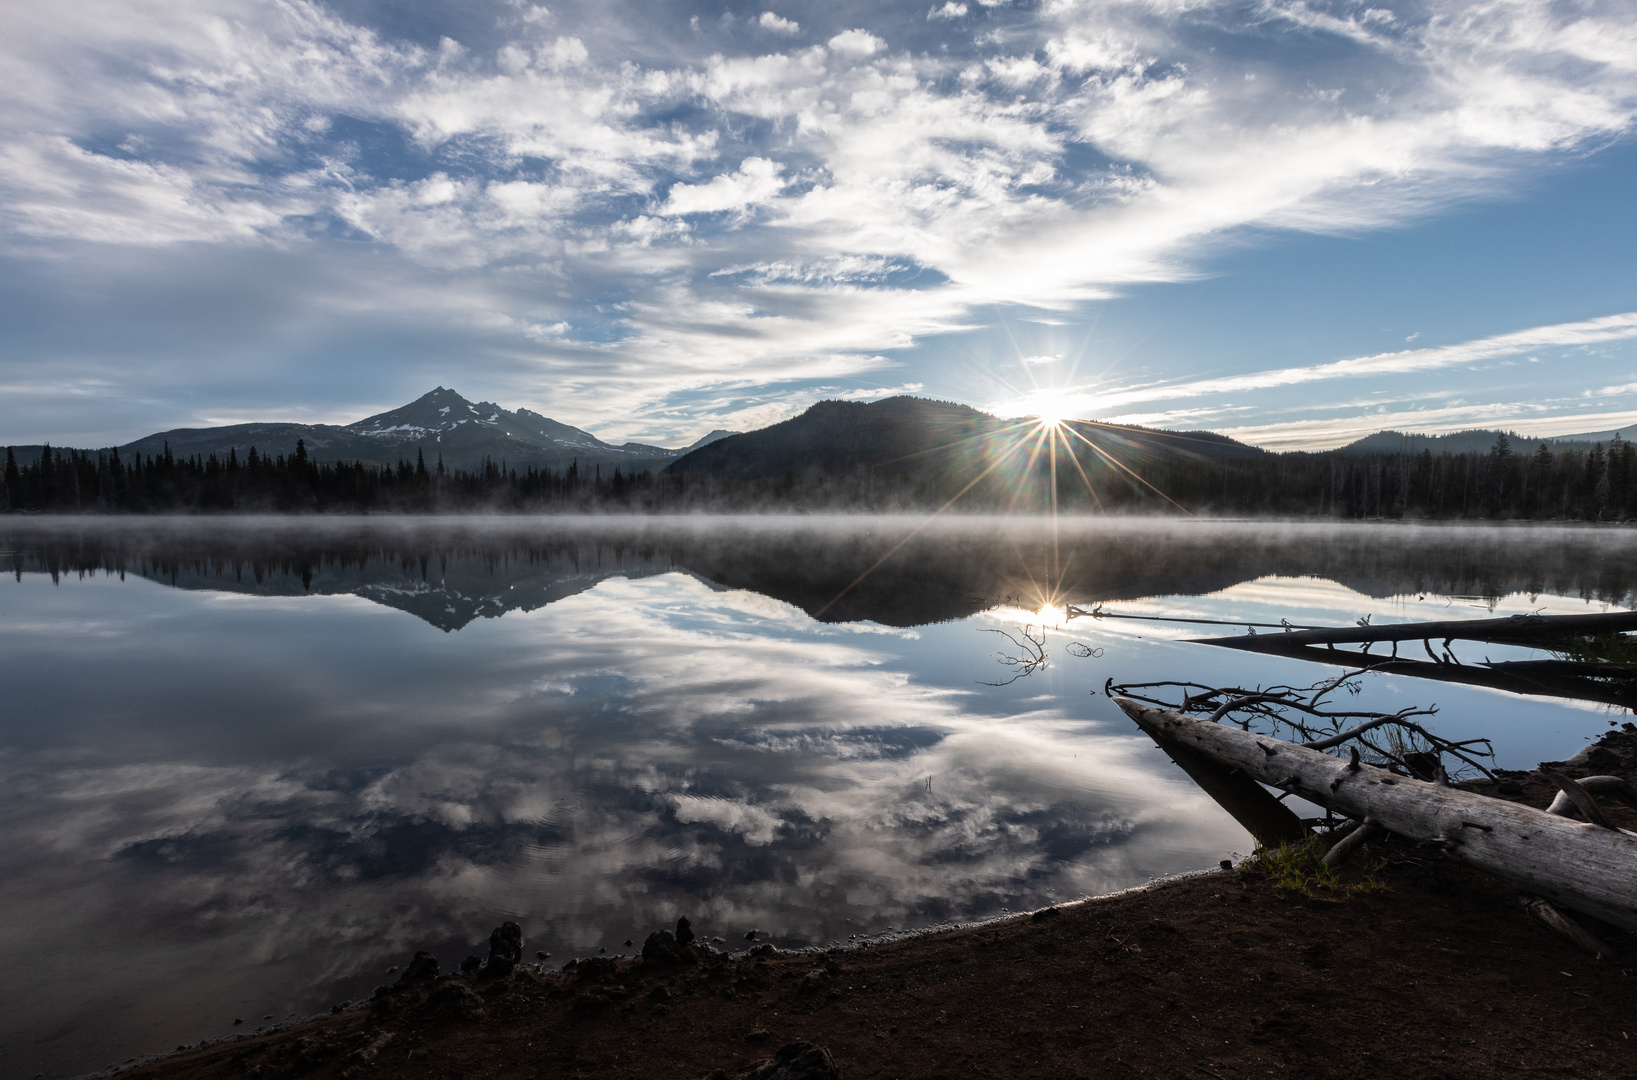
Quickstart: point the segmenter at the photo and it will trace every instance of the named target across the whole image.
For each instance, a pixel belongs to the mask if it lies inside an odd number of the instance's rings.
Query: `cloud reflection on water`
[[[959,918],[1132,884],[1152,875],[1207,864],[1244,839],[1192,786],[1159,770],[1144,742],[1042,704],[1021,714],[968,686],[920,678],[918,653],[964,649],[967,667],[986,662],[980,635],[826,627],[782,602],[672,573],[632,580],[615,577],[545,608],[475,625],[453,638],[349,596],[244,601],[104,578],[54,589],[32,576],[7,591],[7,614],[55,635],[3,632],[14,678],[29,670],[23,712],[67,705],[56,733],[5,753],[2,797],[11,843],[0,859],[10,956],[42,960],[41,982],[6,1007],[8,1042],[85,1011],[80,977],[54,971],[31,934],[76,941],[74,965],[111,964],[121,971],[94,1008],[107,1042],[145,1050],[225,1029],[222,1016],[321,1007],[331,995],[360,993],[417,946],[436,945],[447,964],[503,917],[522,921],[534,947],[562,954],[609,948],[687,913],[704,931],[730,936],[758,927],[785,945],[833,940],[858,930]],[[94,614],[106,634],[68,649],[78,613]],[[98,734],[123,712],[124,731],[105,744]]]
[[[940,525],[848,598],[847,623],[810,616],[894,540],[899,523],[776,522],[371,523],[215,523],[205,526],[46,523],[8,538],[28,566],[0,590],[0,815],[9,843],[0,849],[0,955],[32,976],[0,991],[0,1074],[75,1071],[228,1029],[231,1016],[280,1015],[367,993],[387,966],[428,945],[452,965],[504,917],[557,958],[620,945],[686,913],[704,932],[734,939],[756,927],[784,945],[835,940],[857,931],[965,918],[1138,883],[1151,875],[1211,865],[1248,838],[1092,691],[1107,677],[1310,682],[1324,674],[1301,662],[1187,646],[1164,624],[1079,620],[1051,629],[1052,667],[1003,689],[988,629],[1041,620],[1042,560],[1058,549],[1040,523]],[[1063,598],[1119,601],[1121,610],[1228,619],[1295,617],[1345,624],[1358,617],[1451,617],[1447,593],[1475,593],[1470,615],[1627,602],[1635,575],[1621,535],[1588,530],[1375,529],[1113,521],[1068,527]],[[1446,703],[1445,734],[1498,734],[1507,765],[1564,754],[1601,720],[1559,703],[1381,677],[1366,689],[1371,701]],[[1095,663],[1062,656],[1069,637],[1107,650]],[[123,580],[76,569],[130,566]]]

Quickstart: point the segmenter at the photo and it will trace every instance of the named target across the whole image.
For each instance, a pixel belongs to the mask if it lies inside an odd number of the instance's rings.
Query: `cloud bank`
[[[990,323],[996,308],[1034,308],[1069,318],[1143,283],[1188,281],[1215,247],[1257,229],[1345,234],[1399,225],[1503,187],[1519,169],[1595,149],[1630,132],[1637,109],[1637,33],[1624,3],[1260,3],[1054,0],[1031,9],[954,2],[900,15],[844,5],[807,15],[655,5],[475,6],[463,14],[374,23],[307,0],[86,3],[60,10],[15,5],[1,15],[0,258],[29,279],[7,302],[22,314],[0,381],[35,400],[38,427],[98,403],[106,431],[167,410],[179,423],[226,399],[279,413],[307,404],[345,420],[440,381],[619,435],[675,440],[709,427],[764,424],[819,396],[914,381],[949,385],[938,343]],[[1422,360],[1369,357],[1307,368],[1306,381]],[[1196,384],[1196,393],[1265,389],[1272,375],[1236,373]]]

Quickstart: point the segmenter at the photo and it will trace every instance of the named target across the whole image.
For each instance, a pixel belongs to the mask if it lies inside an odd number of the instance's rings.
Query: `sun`
[[[1041,429],[1056,429],[1062,427],[1069,418],[1065,410],[1048,405],[1044,405],[1035,408],[1035,417]]]

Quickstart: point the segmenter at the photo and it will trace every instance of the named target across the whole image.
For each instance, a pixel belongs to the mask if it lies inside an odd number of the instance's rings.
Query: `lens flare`
[[[1063,624],[1068,619],[1068,585],[1075,570],[1072,557],[1065,562],[1059,544],[1059,514],[1106,513],[1104,493],[1145,492],[1195,520],[1193,513],[1122,458],[1141,464],[1148,453],[1129,436],[1143,434],[1145,429],[1074,418],[1085,413],[1085,396],[1063,393],[1054,401],[1038,386],[1035,392],[1019,399],[1010,419],[981,430],[952,430],[949,438],[933,448],[915,450],[899,460],[919,459],[931,453],[950,455],[952,479],[964,474],[970,479],[813,614],[821,617],[896,555],[908,543],[990,477],[989,489],[978,494],[990,499],[1010,493],[1002,513],[1049,511],[1053,539],[1048,565],[1019,567],[1030,580],[1029,599],[1020,605],[1021,612],[1032,615],[1042,627]],[[1167,433],[1174,440],[1188,437]],[[1069,491],[1059,491],[1064,481]]]

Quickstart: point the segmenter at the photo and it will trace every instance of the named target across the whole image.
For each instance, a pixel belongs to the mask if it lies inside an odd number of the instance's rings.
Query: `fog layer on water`
[[[1336,670],[1183,641],[1243,627],[1071,618],[1067,606],[1192,619],[1320,624],[1627,609],[1637,578],[1637,553],[1624,530],[1000,519],[368,519],[0,520],[0,786],[0,956],[19,977],[0,988],[0,1076],[68,1075],[361,998],[420,947],[452,968],[506,918],[523,924],[529,955],[615,954],[681,915],[733,948],[753,929],[782,947],[808,946],[1111,891],[1248,852],[1251,840],[1098,694],[1106,679],[1312,684]],[[1361,709],[1438,703],[1441,735],[1490,735],[1507,767],[1571,755],[1616,715],[1597,706],[1373,675],[1356,701]],[[1024,626],[1045,634],[1047,667],[1006,686],[1008,640]]]

